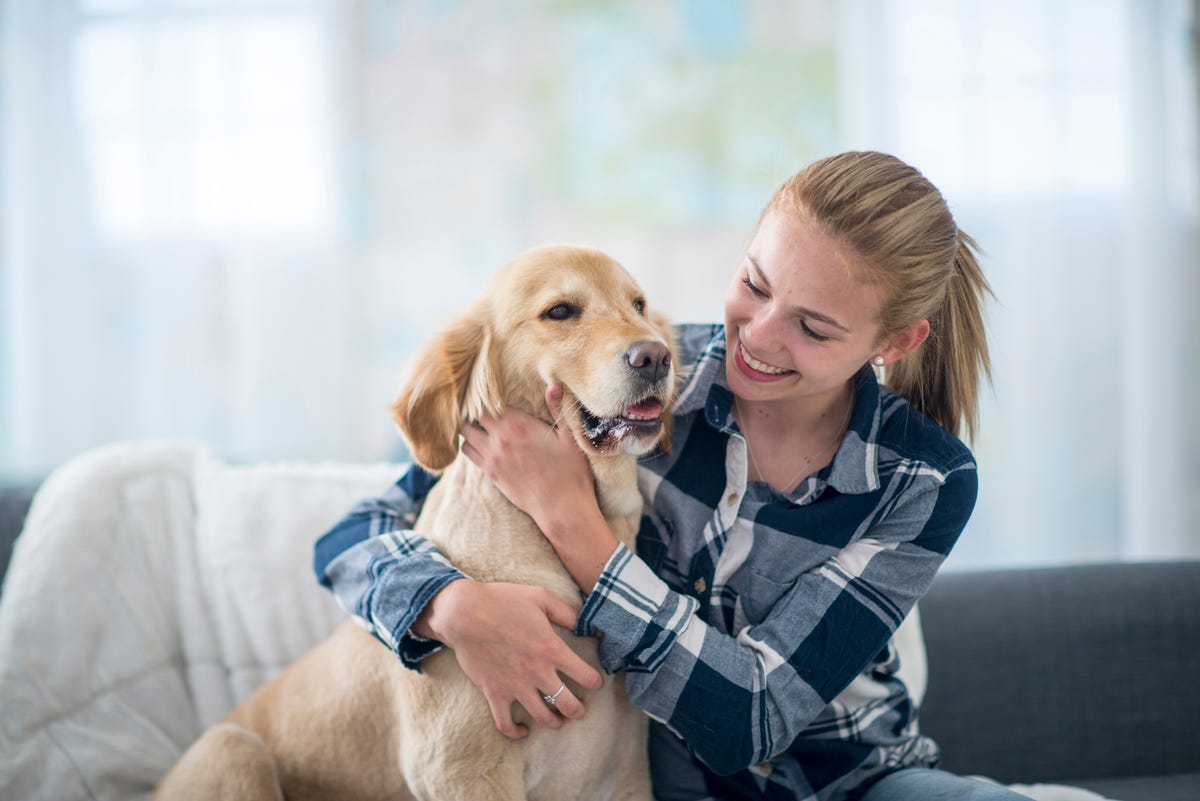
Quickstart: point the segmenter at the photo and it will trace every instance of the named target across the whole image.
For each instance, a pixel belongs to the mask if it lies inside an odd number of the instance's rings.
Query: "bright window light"
[[[254,237],[289,235],[328,237],[334,218],[327,46],[318,3],[136,2],[129,0],[91,0],[85,2],[75,48],[76,106],[92,170],[89,180],[92,208],[99,234],[108,239]]]

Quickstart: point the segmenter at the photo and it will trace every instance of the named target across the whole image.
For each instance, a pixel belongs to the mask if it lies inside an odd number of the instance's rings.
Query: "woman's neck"
[[[847,410],[854,398],[848,382],[826,394],[809,398],[772,401],[748,401],[742,398],[734,398],[739,425],[744,430],[748,426],[753,427],[756,437],[781,438],[785,440],[798,436],[819,436],[827,432],[832,436],[835,430],[844,428]]]
[[[765,481],[783,492],[791,492],[803,478],[819,470],[829,463],[842,439],[852,410],[854,397],[851,386],[848,382],[839,389],[806,403],[794,399],[784,402],[748,402],[735,397],[734,414],[747,444],[751,480]]]

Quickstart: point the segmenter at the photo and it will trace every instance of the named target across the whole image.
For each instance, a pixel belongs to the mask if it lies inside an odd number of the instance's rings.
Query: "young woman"
[[[940,193],[916,170],[888,155],[863,151],[819,160],[788,180],[772,197],[728,289],[724,325],[680,327],[677,364],[685,378],[674,415],[672,451],[643,459],[638,476],[646,504],[636,555],[616,542],[601,518],[586,461],[568,434],[518,411],[465,426],[463,449],[514,503],[536,519],[586,597],[580,613],[533,587],[472,582],[447,563],[428,542],[407,529],[432,481],[418,470],[409,471],[383,498],[365,502],[316,544],[317,576],[410,667],[445,643],[489,700],[498,728],[511,738],[525,735],[508,713],[516,700],[541,724],[556,727],[586,711],[558,674],[593,688],[601,678],[553,633],[552,622],[583,635],[602,633],[600,654],[605,670],[624,668],[631,701],[655,718],[650,749],[656,796],[662,799],[833,799],[1020,798],[1006,790],[935,770],[938,747],[917,732],[916,711],[893,635],[930,583],[971,515],[977,492],[976,465],[956,433],[975,424],[980,373],[989,369],[981,307],[989,290],[967,235],[959,231]],[[551,410],[560,402],[556,387],[549,387]]]

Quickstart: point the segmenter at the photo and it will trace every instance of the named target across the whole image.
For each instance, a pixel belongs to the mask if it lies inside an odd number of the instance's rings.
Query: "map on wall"
[[[445,296],[468,296],[500,262],[533,243],[569,240],[593,243],[617,255],[642,279],[652,297],[669,299],[681,315],[709,317],[770,193],[787,175],[837,147],[837,77],[832,5],[828,1],[791,3],[691,2],[408,2],[377,0],[367,5],[359,23],[364,53],[359,116],[366,201],[358,221],[376,297],[422,298],[403,314],[380,309],[381,347],[392,354],[413,326],[420,330],[443,312],[420,285],[423,276],[435,276]]]

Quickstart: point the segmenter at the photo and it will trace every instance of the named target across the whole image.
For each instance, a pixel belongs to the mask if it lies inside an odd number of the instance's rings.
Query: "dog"
[[[667,442],[675,377],[670,330],[663,317],[647,309],[640,287],[618,263],[596,249],[553,245],[525,252],[500,269],[475,304],[425,346],[391,411],[417,462],[431,472],[442,472],[414,526],[463,572],[477,580],[541,585],[576,607],[580,592],[533,520],[510,503],[470,460],[459,454],[459,430],[463,422],[517,407],[558,425],[566,425],[590,461],[602,512],[616,537],[632,548],[643,505],[636,483],[636,458]],[[621,673],[606,676],[603,689],[586,695],[587,714],[556,729],[533,725],[527,711],[514,704],[514,720],[529,726],[528,737],[512,741],[496,730],[486,698],[461,671],[452,652],[445,648],[423,660],[421,674],[410,670],[360,626],[348,621],[321,644],[258,690],[189,748],[157,787],[156,799],[418,799],[422,801],[595,800],[651,801],[646,747],[647,719],[627,701]],[[572,648],[598,670],[597,641],[558,630]],[[550,381],[563,385],[563,418],[552,422],[543,394]]]

